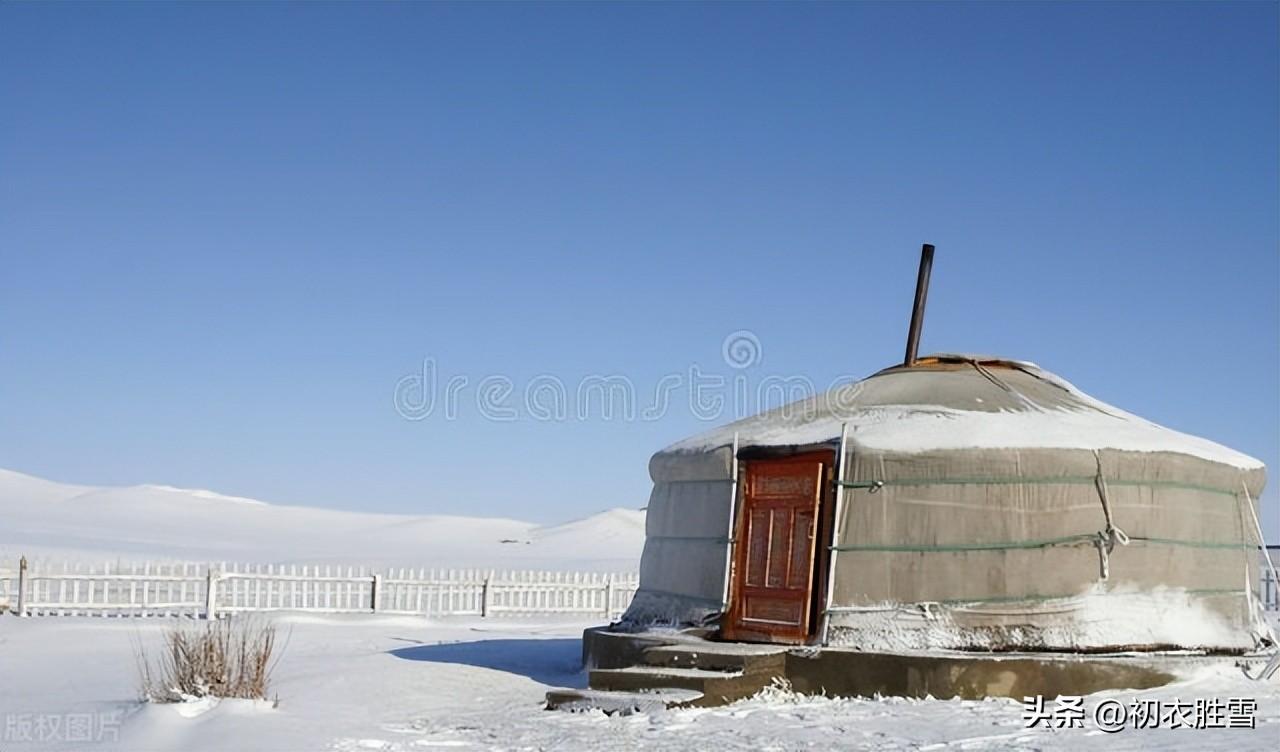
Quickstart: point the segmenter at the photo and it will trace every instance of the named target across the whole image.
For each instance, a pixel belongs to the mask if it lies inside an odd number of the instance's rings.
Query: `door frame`
[[[836,451],[828,447],[811,447],[787,452],[746,450],[739,453],[739,482],[734,501],[734,529],[732,533],[727,607],[721,619],[720,637],[737,616],[744,584],[748,546],[744,536],[747,518],[746,499],[746,479],[750,464],[757,461],[810,463],[817,460],[821,465],[818,506],[815,518],[814,545],[808,602],[807,629],[800,642],[778,640],[777,636],[765,632],[753,633],[749,630],[736,629],[735,641],[787,644],[812,644],[818,640],[827,593],[831,534],[834,523],[834,499]]]

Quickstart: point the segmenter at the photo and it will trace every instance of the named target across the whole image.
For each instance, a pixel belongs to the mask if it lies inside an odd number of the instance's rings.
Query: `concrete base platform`
[[[718,642],[707,639],[707,632],[653,631],[634,634],[612,632],[602,628],[584,632],[583,652],[593,690],[631,694],[678,689],[698,693],[699,697],[678,702],[683,705],[717,705],[748,696],[775,682],[786,682],[797,692],[838,696],[887,696],[977,699],[994,696],[1005,697],[1079,695],[1110,689],[1148,689],[1174,681],[1177,670],[1208,662],[1240,662],[1241,658],[1180,654],[969,653],[963,652],[897,653],[867,652],[844,648],[795,648],[784,646]]]
[[[1127,657],[1070,656],[1051,654],[1026,655],[874,653],[840,649],[788,653],[786,676],[795,692],[844,696],[887,696],[977,699],[995,697],[1082,695],[1109,689],[1146,689],[1167,684],[1177,676],[1146,661]]]

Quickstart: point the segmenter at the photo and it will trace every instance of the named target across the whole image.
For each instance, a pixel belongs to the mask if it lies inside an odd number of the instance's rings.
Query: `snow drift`
[[[512,519],[437,515],[415,516],[353,512],[271,504],[252,499],[161,485],[98,487],[63,484],[7,470],[0,470],[0,560],[43,555],[78,559],[155,558],[284,563],[346,563],[370,566],[487,567],[626,571],[635,569],[644,540],[644,511],[632,509],[614,509],[561,525],[546,526]]]

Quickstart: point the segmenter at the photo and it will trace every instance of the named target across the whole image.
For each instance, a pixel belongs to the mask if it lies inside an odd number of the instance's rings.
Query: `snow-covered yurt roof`
[[[722,426],[667,447],[658,456],[703,452],[731,445],[736,434],[740,447],[803,447],[837,442],[845,425],[850,443],[869,449],[893,452],[920,452],[940,450],[1018,448],[1023,447],[1180,453],[1247,470],[1264,467],[1261,461],[1211,441],[1172,430],[1092,398],[1063,379],[1029,362],[983,355],[937,354],[920,358],[911,365],[886,368],[861,381],[836,387],[825,393]]]

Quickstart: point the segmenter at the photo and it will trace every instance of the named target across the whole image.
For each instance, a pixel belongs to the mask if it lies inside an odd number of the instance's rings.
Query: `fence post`
[[[216,618],[216,587],[217,577],[213,565],[211,564],[207,567],[206,578],[206,587],[205,618],[211,620]]]
[[[492,576],[492,572],[487,572],[482,583],[481,598],[481,618],[488,617],[490,593],[490,583]]]
[[[26,605],[27,599],[26,595],[27,589],[26,585],[28,565],[26,557],[22,556],[19,563],[19,570],[17,600],[17,612],[18,616],[26,616]]]
[[[613,578],[612,574],[607,574],[605,578],[604,593],[604,618],[611,619],[613,594]]]
[[[372,585],[371,610],[376,613],[381,609],[382,590],[382,576],[376,573],[372,575]]]

